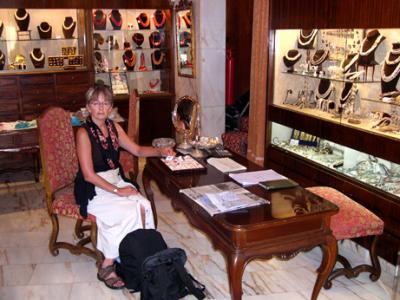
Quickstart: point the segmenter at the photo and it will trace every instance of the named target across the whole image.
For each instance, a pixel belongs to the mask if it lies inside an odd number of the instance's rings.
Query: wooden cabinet
[[[290,98],[303,101],[305,99],[299,91],[313,90],[315,95],[317,84],[324,77],[344,85],[346,80],[330,77],[335,70],[327,68],[334,63],[328,62],[321,69],[309,73],[304,64],[298,68],[304,68],[297,74],[288,74],[282,59],[286,50],[295,49],[303,56],[303,60],[312,57],[320,47],[317,38],[314,46],[303,50],[298,41],[301,31],[316,28],[325,30],[324,45],[329,48],[326,41],[331,36],[347,35],[356,36],[350,28],[364,28],[367,34],[371,28],[382,29],[386,36],[381,51],[386,53],[391,50],[392,37],[400,32],[399,23],[393,23],[400,9],[399,1],[389,0],[378,2],[370,0],[362,1],[329,0],[325,1],[311,0],[304,1],[270,0],[270,20],[259,20],[260,25],[265,21],[269,29],[269,50],[268,81],[264,86],[268,85],[266,115],[266,138],[265,167],[272,168],[296,180],[304,186],[319,185],[331,186],[348,195],[384,220],[385,228],[378,244],[378,254],[390,262],[394,263],[400,244],[400,198],[394,182],[394,193],[386,188],[393,183],[382,174],[383,185],[373,183],[373,176],[369,177],[370,182],[362,180],[362,176],[352,175],[342,170],[351,169],[346,164],[359,168],[359,171],[368,172],[367,168],[382,166],[382,172],[387,167],[398,171],[400,144],[400,136],[395,132],[380,132],[370,124],[373,117],[373,110],[383,111],[388,110],[398,111],[398,105],[380,100],[378,96],[374,99],[363,99],[363,93],[378,95],[373,89],[380,91],[381,73],[380,66],[376,65],[375,77],[370,80],[356,80],[360,97],[358,108],[363,107],[364,112],[360,113],[360,125],[351,123],[348,117],[339,110],[327,110],[327,115],[307,103],[298,102],[298,106],[288,105]],[[333,167],[315,160],[305,151],[292,151],[296,142],[308,143],[310,134],[324,142],[335,146],[334,151],[340,148],[346,153],[353,156],[354,161],[345,158],[340,167]],[[361,53],[358,47],[363,44],[365,36],[353,47],[344,44],[344,57],[351,51]],[[331,99],[341,108],[343,103],[339,101],[343,95],[342,88],[336,88],[336,94]],[[294,139],[295,131],[309,135],[303,139]],[[367,239],[360,238],[356,242],[367,246]],[[328,151],[333,149],[314,148],[318,151]],[[366,109],[368,100],[374,109]],[[390,173],[392,179],[398,177],[396,173]],[[290,38],[284,38],[283,34],[290,34]],[[282,141],[284,137],[287,141],[286,147]],[[368,75],[372,76],[370,67]]]

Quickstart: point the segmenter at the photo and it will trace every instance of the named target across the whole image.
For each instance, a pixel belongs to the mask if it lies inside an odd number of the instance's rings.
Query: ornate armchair
[[[222,137],[223,144],[225,148],[243,156],[247,156],[248,134],[248,126],[249,118],[247,117],[241,117],[240,120],[239,130],[237,131],[231,131],[223,133],[221,137]]]
[[[96,220],[93,215],[89,215],[87,219],[83,219],[79,213],[79,207],[75,202],[73,190],[73,185],[75,176],[78,169],[78,161],[75,147],[74,136],[69,113],[58,107],[52,107],[43,112],[38,119],[38,128],[41,159],[43,170],[44,182],[46,194],[47,208],[52,224],[52,231],[49,243],[49,249],[52,255],[57,256],[60,248],[68,249],[72,254],[85,254],[94,258],[98,264],[102,261],[103,257],[102,253],[96,248],[97,240],[97,231]],[[77,220],[75,228],[75,232],[79,240],[76,244],[58,241],[59,225],[58,216],[73,218]],[[86,238],[82,232],[90,229],[90,235]],[[88,221],[89,225],[82,226],[84,221]],[[92,248],[86,247],[88,243],[92,243]]]

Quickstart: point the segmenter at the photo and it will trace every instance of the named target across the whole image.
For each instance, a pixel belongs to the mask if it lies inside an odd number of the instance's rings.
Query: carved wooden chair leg
[[[103,253],[97,249],[97,224],[93,222],[92,223],[90,235],[92,245],[94,250],[96,262],[96,266],[99,267],[104,259]]]
[[[57,256],[59,253],[58,247],[57,244],[57,239],[59,231],[59,224],[57,215],[53,214],[50,215],[50,216],[52,224],[52,231],[51,236],[49,242],[49,248],[50,252],[53,256]]]
[[[375,236],[372,242],[370,249],[370,255],[372,266],[372,268],[370,265],[370,272],[371,272],[370,276],[369,276],[372,281],[376,281],[380,278],[381,272],[381,268],[379,260],[377,254],[376,248],[379,236]]]
[[[75,233],[76,237],[80,239],[83,238],[84,234],[82,229],[82,225],[83,221],[82,219],[78,219],[76,222],[75,227]]]

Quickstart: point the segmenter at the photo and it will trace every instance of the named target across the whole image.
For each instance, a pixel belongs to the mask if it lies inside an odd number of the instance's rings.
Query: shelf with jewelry
[[[0,37],[0,66],[1,74],[43,72],[69,69],[80,70],[86,69],[85,56],[85,47],[83,33],[78,32],[77,24],[79,16],[84,13],[76,9],[52,9],[50,14],[48,9],[0,9],[1,32]]]
[[[367,185],[396,197],[400,197],[400,165],[393,162],[364,153],[325,139],[273,122],[272,121],[271,132],[271,143],[272,147],[288,152],[301,159],[305,159],[324,168],[330,170],[350,179]]]
[[[275,35],[275,61],[274,80],[283,84],[274,85],[273,104],[278,107],[358,129],[380,135],[400,141],[400,92],[397,85],[400,74],[400,43],[397,38],[400,29],[323,29],[303,30],[276,30]]]
[[[139,94],[171,94],[170,78],[172,71],[170,63],[171,47],[171,19],[169,10],[153,9],[92,9],[93,45],[93,58],[95,73],[95,81],[111,85],[109,73],[125,72],[130,90],[136,89]]]

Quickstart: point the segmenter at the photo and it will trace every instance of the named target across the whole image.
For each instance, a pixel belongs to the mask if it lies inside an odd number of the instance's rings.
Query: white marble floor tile
[[[59,284],[55,285],[31,285],[23,286],[1,287],[0,290],[0,299],[9,300],[45,300],[49,299],[66,300],[72,299],[69,296],[71,292],[71,284]],[[74,298],[75,299],[79,298]]]
[[[27,264],[23,265],[5,265],[1,267],[2,269],[2,278],[3,286],[13,286],[28,285],[29,283],[35,268],[35,265],[30,264]]]

